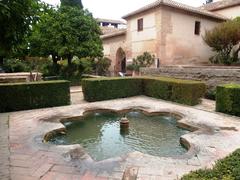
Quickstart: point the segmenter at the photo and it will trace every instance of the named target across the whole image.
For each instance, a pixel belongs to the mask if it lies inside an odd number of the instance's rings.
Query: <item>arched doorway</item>
[[[123,49],[121,48],[120,47],[117,51],[116,55],[116,59],[115,72],[117,73],[121,72],[126,73],[126,55]]]

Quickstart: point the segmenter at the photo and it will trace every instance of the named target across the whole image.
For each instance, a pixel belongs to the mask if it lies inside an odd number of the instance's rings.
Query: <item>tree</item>
[[[65,58],[68,60],[68,64],[71,64],[73,57],[76,56],[80,59],[84,57],[88,57],[93,58],[98,57],[102,57],[102,49],[103,51],[102,43],[100,37],[101,32],[99,27],[96,21],[88,11],[76,7],[66,6],[62,6],[59,10],[52,9],[41,17],[39,22],[33,29],[32,37],[30,39],[30,50],[33,54],[41,56],[48,56],[50,55],[59,59],[59,57]]]
[[[102,76],[108,75],[107,74],[109,70],[110,65],[111,67],[111,60],[109,58],[105,57],[101,58],[98,58],[95,62],[95,64],[96,68],[95,66],[96,74]]]
[[[11,54],[23,40],[26,34],[29,30],[30,28],[30,24],[34,21],[33,17],[36,12],[37,8],[38,0],[5,0],[0,2],[0,22],[1,26],[0,31],[0,64],[3,64],[3,59]]]
[[[133,59],[133,70],[139,71],[139,68],[144,67],[149,67],[154,63],[155,57],[156,56],[152,55],[148,52],[144,52],[144,53],[136,58]]]
[[[206,0],[206,4],[212,3],[214,1],[212,0]]]
[[[37,56],[46,57],[51,56],[54,64],[57,64],[57,61],[61,59],[58,53],[58,49],[60,48],[59,43],[59,36],[56,35],[60,33],[58,31],[60,28],[59,19],[59,15],[57,10],[53,8],[53,7],[46,4],[43,4],[44,10],[41,14],[38,23],[33,26],[31,35],[28,37],[27,44],[29,44],[30,54],[32,56]]]
[[[238,61],[238,54],[240,50],[240,18],[236,18],[236,19],[229,21],[223,23],[216,27],[212,30],[206,31],[205,36],[203,37],[204,41],[212,48],[213,52],[214,50],[217,54],[213,57],[209,60],[214,63],[222,63],[228,65]]]
[[[83,8],[82,1],[80,0],[61,0],[61,6],[65,6],[80,7],[82,9]]]
[[[96,21],[88,11],[79,9],[74,7],[61,7],[59,11],[60,24],[59,29],[60,44],[61,46],[58,51],[60,55],[68,60],[68,64],[72,64],[71,63],[73,56],[77,56],[80,58],[84,57],[88,57],[93,58],[102,56],[102,52],[103,48],[102,46],[102,42],[100,38],[101,31]]]

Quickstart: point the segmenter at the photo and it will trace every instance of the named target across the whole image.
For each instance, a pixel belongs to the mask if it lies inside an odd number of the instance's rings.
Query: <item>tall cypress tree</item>
[[[82,8],[83,8],[83,5],[81,0],[61,0],[61,5],[64,6],[68,6],[77,7],[75,6]]]
[[[212,0],[206,0],[206,4],[212,3],[214,1]]]

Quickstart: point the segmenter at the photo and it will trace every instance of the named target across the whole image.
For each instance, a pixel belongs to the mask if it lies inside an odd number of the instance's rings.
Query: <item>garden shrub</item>
[[[68,81],[41,81],[43,82],[20,83],[0,84],[0,112],[7,112],[23,110],[42,108],[49,107],[68,105],[70,104],[70,85]]]
[[[140,55],[133,59],[133,61],[132,66],[129,67],[128,65],[127,69],[130,70],[131,68],[135,71],[139,71],[141,69],[139,68],[145,67],[149,67],[154,63],[155,57],[156,56],[152,55],[148,52],[145,52],[141,55]]]
[[[239,102],[240,96],[240,84],[229,84],[220,86],[217,87],[216,104],[216,111],[225,113],[233,115],[240,116],[240,100]]]
[[[141,95],[141,94],[160,99],[167,100],[179,103],[190,105],[194,105],[199,103],[199,99],[204,95],[206,87],[205,84],[197,81],[182,80],[170,78],[165,78],[161,77],[157,78],[151,77],[141,77],[135,78],[129,77],[127,78],[102,78],[84,79],[82,82],[83,91],[85,100],[93,102],[94,101],[98,101],[119,98],[129,97],[134,96]]]
[[[210,88],[212,89],[208,89],[205,95],[205,98],[211,100],[216,100],[216,88]]]
[[[210,30],[206,30],[205,35],[203,38],[207,45],[211,47],[213,51],[217,52],[216,53],[215,57],[210,58],[211,63],[230,65],[234,63],[239,62],[240,58],[238,55],[240,51],[239,38],[240,40],[240,18],[236,18],[232,20],[230,20],[220,24],[214,28]]]
[[[197,81],[184,80],[162,77],[155,78],[151,77],[152,78],[144,78],[143,80],[144,86],[143,84],[144,90],[144,94],[148,96],[160,99],[167,100],[183,104],[190,105],[195,105],[199,103],[199,99],[203,96],[206,90],[206,88],[205,84]]]
[[[101,58],[98,58],[95,62],[95,70],[97,75],[103,76],[107,75],[109,71],[109,67],[111,66],[111,60],[109,58],[105,57]]]
[[[3,68],[6,73],[11,73],[22,72],[26,72],[30,71],[30,65],[25,61],[17,59],[8,59],[4,61]]]
[[[236,180],[240,179],[240,148],[233,153],[224,159],[218,161],[213,169],[208,169],[195,171],[190,173],[190,174],[183,176],[182,180]]]
[[[106,100],[112,99],[129,97],[134,96],[141,95],[142,93],[142,79],[138,78],[91,78],[89,79],[83,79],[82,82],[82,87],[84,95],[84,99],[90,102]]]

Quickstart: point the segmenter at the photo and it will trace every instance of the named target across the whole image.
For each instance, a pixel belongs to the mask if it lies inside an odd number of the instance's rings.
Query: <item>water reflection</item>
[[[126,114],[126,116],[130,122],[129,128],[123,129],[121,131],[119,120],[124,116],[112,112],[104,113],[95,113],[89,114],[83,119],[85,120],[64,123],[67,128],[67,135],[54,137],[51,141],[51,143],[58,144],[74,144],[78,143],[82,145],[95,160],[101,160],[122,155],[134,151],[140,151],[140,152],[156,156],[166,156],[179,155],[185,153],[185,149],[181,147],[179,140],[180,136],[187,133],[187,131],[176,127],[176,120],[174,117],[166,116],[147,116],[140,112],[136,111],[133,111]]]

